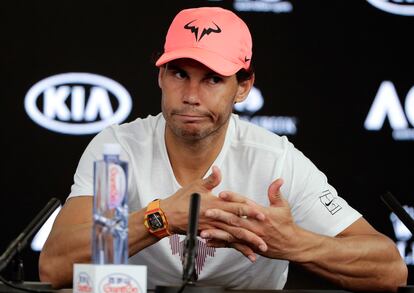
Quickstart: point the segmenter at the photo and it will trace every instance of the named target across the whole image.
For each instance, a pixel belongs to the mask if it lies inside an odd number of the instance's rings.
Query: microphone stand
[[[8,266],[11,261],[12,265],[12,273],[11,282],[9,282],[2,277],[1,276],[0,292],[20,292],[32,289],[36,292],[35,288],[40,289],[51,289],[50,284],[37,282],[24,282],[24,270],[23,261],[20,254],[22,250],[26,247],[28,241],[39,229],[50,216],[60,205],[60,201],[56,198],[52,198],[47,204],[36,216],[23,231],[19,234],[17,238],[13,240],[4,252],[0,257],[0,273]],[[22,290],[16,289],[23,286]],[[9,286],[12,285],[14,289]]]
[[[197,193],[193,193],[190,200],[188,224],[187,235],[185,239],[183,257],[182,261],[183,265],[183,274],[182,278],[183,282],[181,286],[156,286],[155,293],[179,293],[183,292],[188,293],[224,293],[224,288],[216,286],[196,286],[196,282],[198,278],[195,265],[196,261],[198,242],[197,236],[198,228],[198,223],[200,204],[200,195]]]

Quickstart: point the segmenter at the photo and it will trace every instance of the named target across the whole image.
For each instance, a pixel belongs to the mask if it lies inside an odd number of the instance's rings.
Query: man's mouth
[[[178,114],[178,113],[174,115],[180,120],[184,122],[190,123],[193,122],[198,122],[204,120],[208,118],[206,115],[194,114],[186,113],[182,113]]]

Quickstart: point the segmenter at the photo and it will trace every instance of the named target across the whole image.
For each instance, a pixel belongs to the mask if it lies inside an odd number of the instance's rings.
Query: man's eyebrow
[[[208,72],[204,75],[207,77],[218,77],[224,79],[229,78],[226,76],[224,76],[214,71],[209,71],[211,72]]]
[[[186,70],[179,66],[179,65],[171,63],[167,63],[166,66],[166,70],[179,71],[186,72]],[[216,76],[221,78],[224,79],[228,78],[228,76],[224,76],[212,70],[206,72],[204,76],[207,78],[214,77]]]
[[[167,70],[175,70],[184,71],[184,69],[183,69],[177,65],[173,64],[167,64],[166,67]]]

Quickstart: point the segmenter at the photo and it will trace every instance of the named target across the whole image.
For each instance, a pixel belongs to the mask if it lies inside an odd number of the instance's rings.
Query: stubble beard
[[[232,107],[223,111],[217,121],[219,123],[215,123],[214,115],[209,112],[200,111],[197,109],[190,106],[186,108],[178,109],[174,109],[168,112],[166,110],[164,106],[164,100],[161,103],[162,114],[166,122],[166,125],[168,128],[176,137],[192,143],[205,141],[208,138],[211,142],[216,137],[220,135],[222,129],[225,128],[223,131],[225,132],[227,127],[225,126],[227,125],[232,113]],[[209,122],[213,122],[211,126],[201,127],[199,129],[195,128],[188,127],[188,129],[179,126],[179,122],[174,121],[174,116],[177,114],[189,113],[188,112],[196,113],[209,118]]]
[[[174,115],[170,114],[166,114],[163,112],[164,117],[166,121],[167,126],[175,136],[179,138],[192,143],[197,142],[205,141],[207,139],[214,139],[221,131],[227,124],[230,118],[232,112],[230,112],[217,123],[213,123],[213,126],[199,127],[201,128],[196,127],[192,128],[191,126],[187,128],[179,126],[177,122],[174,121]],[[209,119],[214,122],[214,118],[210,116]],[[169,115],[169,117],[165,116]]]
[[[191,126],[187,127],[182,127],[178,126],[175,122],[171,121],[169,124],[167,121],[167,126],[172,132],[175,136],[184,140],[187,141],[195,142],[203,140],[207,138],[208,137],[210,137],[215,136],[213,135],[224,125],[220,124],[216,127],[205,127],[195,128],[197,127],[192,128]]]

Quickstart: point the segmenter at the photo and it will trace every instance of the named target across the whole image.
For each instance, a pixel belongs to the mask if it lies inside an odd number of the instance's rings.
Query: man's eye
[[[182,79],[183,79],[187,76],[185,72],[181,71],[175,71],[174,74],[177,78]]]
[[[221,77],[217,76],[212,76],[210,77],[209,77],[208,81],[213,84],[216,84],[222,81],[223,79]]]

